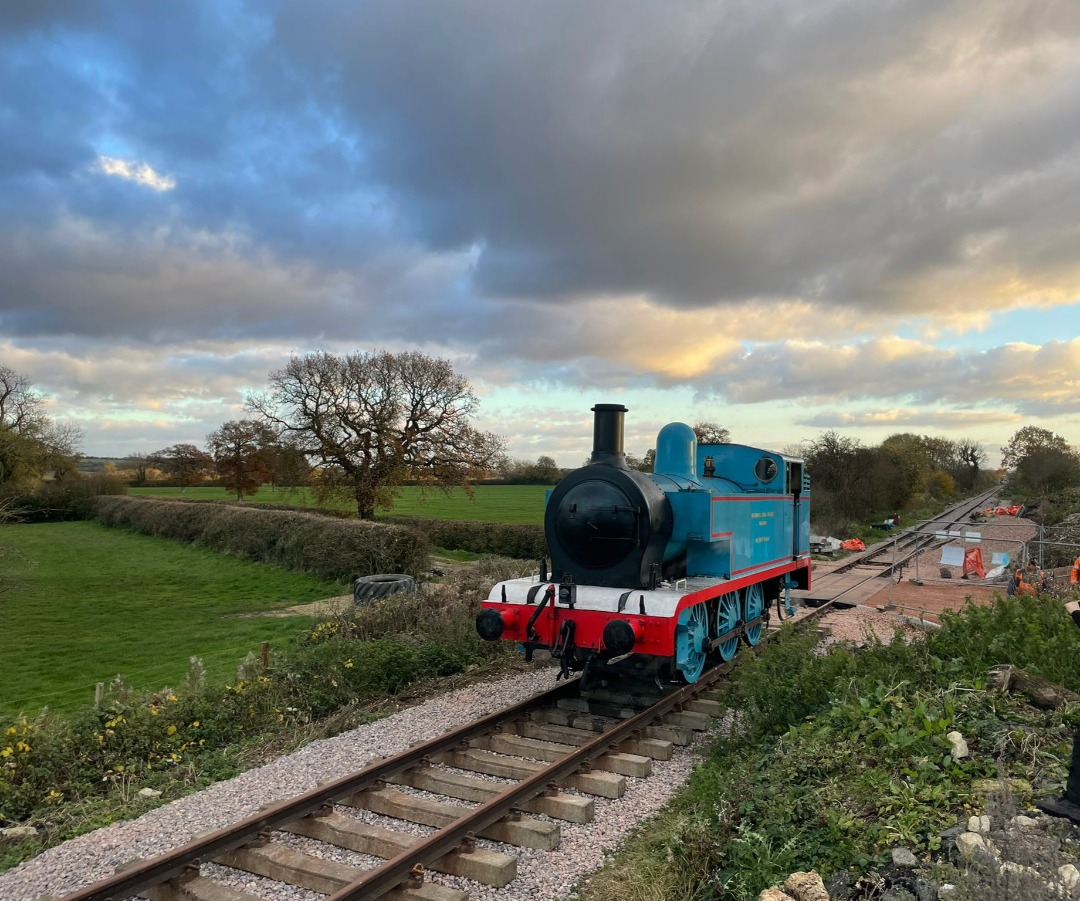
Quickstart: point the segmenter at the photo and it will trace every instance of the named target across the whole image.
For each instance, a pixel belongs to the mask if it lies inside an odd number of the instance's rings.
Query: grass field
[[[475,496],[472,500],[462,491],[455,491],[449,496],[430,490],[423,494],[417,486],[404,486],[394,508],[379,512],[391,515],[412,515],[439,519],[493,522],[542,524],[547,486],[527,485],[483,485],[475,487]],[[160,497],[173,497],[197,500],[235,500],[235,495],[221,488],[201,487],[184,489],[144,487],[130,489],[130,494]],[[245,503],[270,503],[300,506],[316,506],[310,493],[302,489],[274,491],[267,486],[256,494],[245,499]],[[349,504],[335,505],[335,509],[353,509]]]
[[[277,646],[313,621],[309,617],[245,618],[234,615],[281,608],[344,593],[344,587],[266,565],[231,558],[191,546],[83,522],[0,526],[0,539],[20,551],[19,585],[0,597],[0,714],[33,713],[45,706],[66,710],[92,700],[94,684],[122,674],[133,685],[154,689],[178,683],[189,669],[189,657],[199,655],[211,677],[229,678],[242,658],[266,640]]]

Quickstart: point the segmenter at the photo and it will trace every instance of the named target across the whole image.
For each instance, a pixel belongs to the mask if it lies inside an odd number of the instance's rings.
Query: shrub
[[[95,517],[105,525],[131,528],[145,534],[197,543],[216,550],[308,573],[330,580],[350,580],[357,576],[391,572],[418,574],[426,568],[430,545],[421,533],[395,525],[335,519],[308,513],[264,510],[260,508],[204,504],[141,498],[100,498],[95,505]]]
[[[124,480],[115,475],[107,474],[96,474],[88,477],[69,479],[57,482],[43,482],[31,492],[10,495],[10,519],[21,522],[34,523],[78,520],[92,518],[96,499],[103,496],[121,496],[127,494],[127,486]]]
[[[759,891],[797,869],[858,874],[889,863],[889,851],[900,844],[923,856],[941,851],[941,831],[982,808],[974,780],[1001,776],[1022,780],[1042,795],[1054,795],[1064,781],[1073,733],[1080,723],[1080,709],[1075,704],[1048,711],[1034,709],[1023,697],[985,690],[987,668],[1008,662],[1079,689],[1075,663],[1080,647],[1080,635],[1057,601],[1047,598],[1016,598],[943,616],[943,628],[906,644],[901,636],[886,646],[876,642],[861,651],[836,646],[826,654],[809,653],[809,638],[789,633],[735,670],[724,697],[734,714],[731,733],[722,737],[681,794],[583,893],[589,901],[654,898],[656,885],[664,886],[664,897],[754,899]],[[954,760],[947,734],[956,729],[968,740],[970,756]]]
[[[491,555],[522,560],[537,560],[548,555],[543,525],[494,523],[435,519],[407,516],[380,517],[380,522],[390,522],[420,531],[427,536],[434,546],[455,550],[463,550],[482,555]]]

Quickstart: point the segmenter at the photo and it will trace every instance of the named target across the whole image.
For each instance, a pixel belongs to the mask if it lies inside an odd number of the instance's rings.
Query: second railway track
[[[888,577],[924,550],[946,543],[950,539],[939,536],[943,527],[966,521],[974,512],[983,508],[987,500],[995,494],[996,490],[968,499],[946,510],[942,514],[915,527],[845,558],[829,571],[819,575],[815,570],[812,590],[794,593],[802,603],[812,606],[828,603],[851,606],[862,602],[878,592],[882,584],[880,580]]]

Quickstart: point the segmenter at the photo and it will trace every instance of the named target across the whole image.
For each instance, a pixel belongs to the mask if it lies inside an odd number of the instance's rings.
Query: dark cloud
[[[21,29],[3,42],[6,123],[0,177],[12,213],[31,208],[87,218],[138,234],[163,225],[244,237],[256,269],[266,253],[284,267],[300,264],[343,270],[394,265],[398,254],[476,252],[470,294],[540,300],[630,294],[679,308],[787,297],[927,312],[947,303],[986,302],[955,284],[997,267],[1038,284],[1048,269],[1071,281],[1079,168],[1070,162],[1080,137],[1080,97],[1074,60],[1080,15],[1071,1],[1019,8],[1002,1],[821,6],[810,13],[796,2],[666,5],[629,2],[506,4],[475,0],[464,3],[222,5],[172,4],[148,13],[135,4],[24,6],[14,16]],[[177,180],[166,197],[86,173],[95,153],[114,145]],[[439,302],[453,303],[454,283],[437,286]],[[993,255],[976,250],[996,236]]]
[[[70,348],[70,384],[87,404],[106,381],[86,373],[108,345],[167,359],[176,384],[199,395],[200,367],[232,404],[246,365],[231,355],[238,344],[300,352],[315,347],[417,346],[463,360],[491,384],[625,388],[687,386],[728,403],[767,404],[796,396],[898,407],[984,400],[1035,415],[1070,415],[1077,405],[1059,389],[1079,368],[1073,346],[969,354],[912,345],[885,368],[872,338],[929,321],[964,325],[1001,309],[1073,302],[1080,294],[1080,5],[1070,0],[918,0],[888,4],[762,0],[666,5],[640,0],[359,4],[141,3],[43,0],[0,7],[0,330],[24,349],[61,337]],[[102,156],[153,169],[157,184],[105,171]],[[160,385],[143,359],[132,362],[145,384]],[[202,342],[212,349],[183,363],[185,348]],[[1030,364],[1054,374],[1032,378]]]

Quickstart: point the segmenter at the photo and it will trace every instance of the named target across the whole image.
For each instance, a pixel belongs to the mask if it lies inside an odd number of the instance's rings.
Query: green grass
[[[404,486],[393,508],[379,510],[382,515],[405,515],[440,519],[488,522],[542,524],[547,486],[527,485],[482,485],[475,488],[475,496],[471,499],[459,489],[446,496],[437,491],[422,492],[417,486]],[[131,495],[184,498],[194,500],[235,500],[235,494],[217,487],[173,488],[142,487],[129,489]],[[317,506],[309,491],[302,489],[276,490],[265,487],[256,494],[245,499],[245,503],[269,503],[308,507]],[[343,510],[354,509],[349,503],[334,503],[329,508]]]
[[[83,522],[53,524],[0,526],[0,540],[14,546],[22,556],[17,587],[0,597],[0,714],[33,713],[45,706],[68,710],[92,700],[95,682],[107,682],[120,673],[136,687],[155,688],[177,684],[188,670],[191,655],[202,657],[209,675],[223,679],[232,674],[241,659],[265,640],[278,647],[312,621],[310,617],[246,618],[235,615],[280,608],[344,593],[340,585],[186,545]]]

